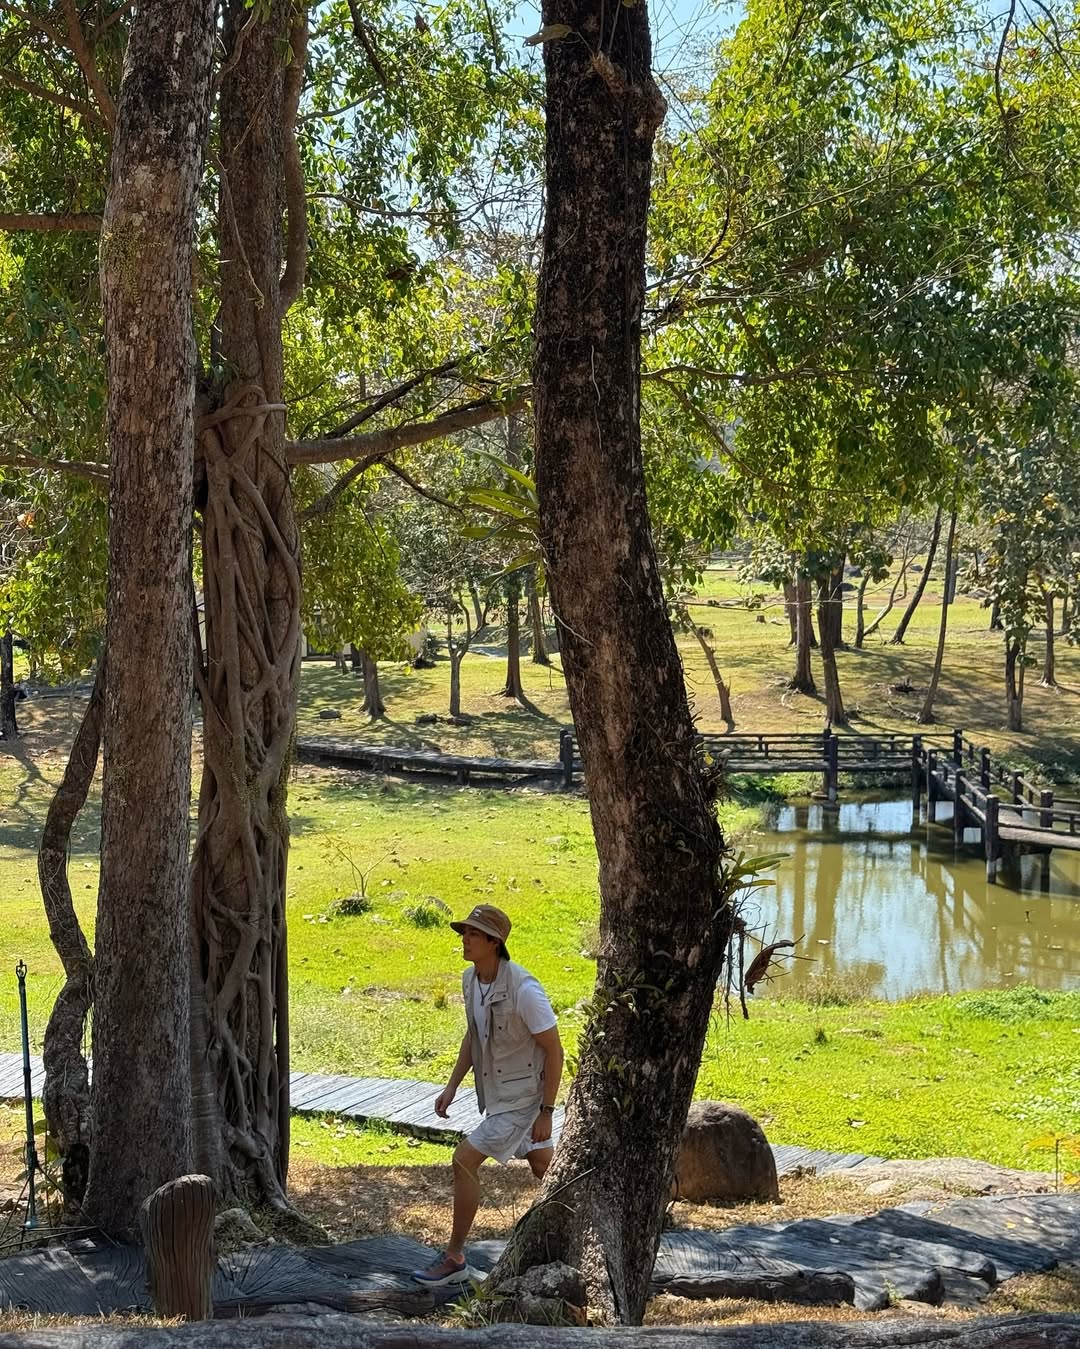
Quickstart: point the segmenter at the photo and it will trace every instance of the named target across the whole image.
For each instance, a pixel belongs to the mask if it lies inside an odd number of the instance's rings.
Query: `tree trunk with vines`
[[[192,658],[190,629],[192,459],[195,409],[195,357],[190,297],[196,210],[209,117],[214,8],[210,0],[152,0],[136,9],[125,59],[99,252],[105,326],[110,466],[107,631],[108,683],[104,709],[101,873],[96,935],[93,1044],[92,1144],[85,1207],[88,1220],[116,1239],[136,1236],[141,1202],[162,1184],[191,1169],[191,1125],[188,852],[189,842]]]
[[[645,3],[604,8],[600,0],[544,0],[543,24],[566,24],[574,37],[544,45],[547,80],[547,205],[535,327],[536,470],[541,534],[570,700],[584,761],[600,868],[601,914],[597,981],[561,1140],[541,1199],[520,1222],[490,1285],[533,1265],[560,1259],[583,1270],[594,1316],[636,1324],[642,1318],[676,1156],[730,931],[720,872],[723,843],[715,815],[713,785],[701,763],[650,531],[640,441],[640,331],[652,143],[665,107],[650,73],[650,41]]]
[[[76,1216],[85,1194],[91,1134],[90,1091],[88,1068],[83,1048],[93,996],[93,958],[73,904],[67,869],[72,827],[87,798],[98,762],[104,709],[105,659],[100,659],[92,693],[76,736],[60,783],[48,809],[38,849],[38,877],[51,940],[64,970],[65,982],[52,1008],[44,1036],[43,1055],[45,1074],[43,1105],[50,1135],[60,1155],[65,1211],[68,1216]]]
[[[191,876],[195,1018],[193,1060],[197,1164],[229,1199],[284,1213],[289,1147],[289,1040],[285,895],[289,837],[286,801],[300,659],[300,573],[297,531],[284,445],[282,321],[289,302],[303,281],[304,220],[292,131],[306,60],[306,23],[286,0],[274,0],[256,14],[240,0],[226,0],[222,36],[228,53],[220,97],[221,362],[230,382],[209,392],[211,406],[200,419],[200,450],[206,477],[201,523],[205,585],[206,647],[198,660],[197,685],[203,706],[204,765]],[[289,208],[287,268],[282,248],[287,195]]]

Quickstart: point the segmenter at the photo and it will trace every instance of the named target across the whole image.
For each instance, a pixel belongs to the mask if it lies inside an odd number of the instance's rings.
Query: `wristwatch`
[[[539,1108],[539,1113],[553,1114],[555,1107],[541,1104]]]

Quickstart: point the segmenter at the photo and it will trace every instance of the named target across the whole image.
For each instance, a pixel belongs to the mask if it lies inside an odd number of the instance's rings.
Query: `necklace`
[[[485,986],[477,975],[477,981],[480,991],[480,1006],[484,1007],[493,987],[494,979]]]

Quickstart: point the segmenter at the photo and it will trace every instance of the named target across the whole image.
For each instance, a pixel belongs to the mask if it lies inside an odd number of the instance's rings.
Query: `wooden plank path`
[[[710,1297],[722,1280],[802,1275],[809,1283],[825,1274],[844,1291],[830,1299],[870,1311],[886,1309],[899,1297],[929,1304],[976,1305],[998,1284],[1018,1274],[1040,1272],[1080,1257],[1080,1197],[1065,1195],[979,1197],[940,1204],[912,1203],[864,1217],[851,1216],[744,1225],[724,1230],[681,1229],[663,1234],[653,1273],[652,1290],[694,1297]],[[389,1235],[325,1247],[265,1246],[242,1250],[219,1259],[213,1290],[216,1315],[251,1314],[292,1303],[317,1304],[343,1311],[424,1315],[471,1288],[420,1289],[408,1278],[411,1270],[432,1262],[437,1252],[409,1238]],[[20,1306],[34,1313],[91,1316],[151,1309],[142,1254],[135,1248],[82,1240],[68,1246],[24,1250],[0,1260],[0,1310]],[[477,1241],[465,1248],[474,1279],[482,1281],[504,1249],[503,1241]]]
[[[382,1123],[415,1137],[449,1142],[473,1130],[482,1118],[473,1088],[460,1088],[451,1109],[451,1117],[445,1121],[434,1114],[433,1105],[444,1085],[409,1079],[369,1078],[294,1072],[290,1078],[290,1100],[293,1113],[301,1115],[331,1115],[361,1123]],[[843,1153],[778,1144],[772,1148],[780,1176],[800,1171],[827,1172],[845,1170],[864,1163],[876,1163],[883,1159],[854,1153]],[[21,1054],[0,1053],[0,1100],[14,1102],[23,1100],[23,1071]],[[32,1056],[32,1093],[38,1098],[45,1078],[41,1059]],[[563,1122],[563,1109],[559,1107],[553,1119],[553,1137],[557,1141]]]

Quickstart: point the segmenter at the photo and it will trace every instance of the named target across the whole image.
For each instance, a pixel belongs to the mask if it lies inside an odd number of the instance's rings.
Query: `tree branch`
[[[297,135],[297,118],[307,65],[308,33],[307,11],[303,9],[294,21],[290,38],[293,58],[286,69],[284,81],[284,173],[287,214],[286,262],[279,289],[279,312],[283,317],[302,292],[305,279],[308,248],[305,185]]]
[[[105,123],[102,114],[91,105],[68,97],[46,87],[24,79],[10,70],[0,69],[0,82],[19,89],[35,98],[39,98],[99,124]]]
[[[379,82],[387,93],[391,93],[391,85],[366,26],[360,14],[356,0],[347,0],[353,23],[354,33],[364,51],[369,63]]]
[[[88,45],[77,10],[75,0],[61,0],[67,31],[67,44],[74,54],[88,86],[95,98],[105,125],[111,129],[115,124],[116,106],[111,94],[100,75],[92,48]]]
[[[31,470],[46,470],[57,471],[81,478],[103,485],[108,482],[109,470],[107,464],[96,464],[87,462],[50,459],[23,452],[0,454],[0,467],[13,467]]]
[[[63,46],[67,45],[64,35],[53,25],[41,18],[4,0],[0,0],[0,13],[9,14],[37,31],[42,33],[59,45]]]
[[[13,214],[0,214],[0,231],[15,232],[27,231],[48,232],[100,232],[102,218],[98,215],[85,213],[15,213]]]
[[[377,462],[397,450],[439,439],[493,421],[524,409],[531,394],[531,388],[526,387],[504,402],[488,400],[466,404],[427,421],[386,428],[356,436],[285,442],[286,458],[290,464],[318,464],[350,459],[369,465]]]
[[[374,401],[357,411],[327,434],[327,439],[335,439],[346,435],[367,420],[400,399],[427,380],[448,374],[459,366],[468,356],[459,356],[450,359],[436,367],[422,371],[379,395]]]

